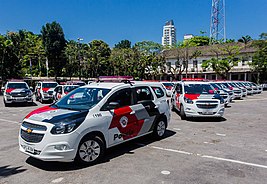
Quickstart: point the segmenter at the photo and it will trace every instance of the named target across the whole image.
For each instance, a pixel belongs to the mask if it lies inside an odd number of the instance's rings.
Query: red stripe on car
[[[13,91],[14,90],[16,89],[14,88],[8,88],[10,89],[6,89],[6,93],[9,93]]]
[[[42,88],[43,91],[46,92],[51,88]]]
[[[57,109],[58,108],[53,108],[49,106],[46,106],[39,108],[29,113],[25,118],[28,118],[35,114],[39,114],[45,112]]]
[[[126,140],[131,138],[137,136],[143,126],[144,120],[138,120],[136,116],[134,114],[130,114],[132,111],[132,109],[128,106],[120,108],[114,110],[114,114],[109,129],[115,128],[119,128],[118,129],[122,135],[123,139]],[[128,120],[126,127],[123,127],[120,122],[121,118],[125,116]]]
[[[184,96],[189,99],[192,100],[199,99],[197,98],[201,95],[199,94],[185,94]]]

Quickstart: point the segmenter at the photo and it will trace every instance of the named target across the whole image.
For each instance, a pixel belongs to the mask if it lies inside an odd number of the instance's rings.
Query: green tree
[[[241,47],[237,45],[225,44],[227,45],[215,45],[210,51],[215,54],[215,57],[213,57],[209,60],[206,61],[202,63],[202,67],[205,69],[212,69],[216,74],[220,75],[223,79],[227,79],[229,71],[235,66],[236,66],[239,61],[240,61],[237,57],[242,47]],[[219,57],[223,55],[226,56],[223,58]]]
[[[128,40],[121,40],[117,45],[116,43],[114,48],[119,49],[124,49],[131,48],[131,42]]]
[[[205,36],[194,36],[193,38],[185,40],[184,41],[181,47],[189,47],[202,46],[209,45],[209,41],[210,41],[209,37]]]
[[[267,80],[267,39],[263,40],[261,36],[260,39],[261,40],[254,41],[253,44],[254,47],[258,49],[257,50],[253,57],[252,63],[250,63],[252,70],[260,74],[262,82]],[[259,82],[259,76],[257,80],[258,84]]]
[[[97,77],[101,75],[109,75],[111,66],[110,65],[109,58],[111,53],[111,49],[110,49],[108,44],[101,40],[93,40],[93,41],[89,43],[88,61],[90,65],[90,66],[94,66],[91,68],[91,75],[89,76],[96,77]]]
[[[63,67],[65,66],[66,62],[64,52],[66,44],[66,42],[63,30],[59,23],[55,22],[51,22],[53,23],[48,23],[44,26],[42,26],[42,30],[41,30],[43,42],[45,50],[49,64],[49,68],[51,68],[53,73],[56,78],[61,75]]]

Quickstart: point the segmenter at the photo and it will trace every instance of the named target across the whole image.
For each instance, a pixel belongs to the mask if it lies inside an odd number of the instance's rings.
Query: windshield
[[[24,89],[28,89],[28,87],[26,83],[8,83],[7,88],[8,89],[13,89],[11,88],[19,89],[17,88]]]
[[[162,84],[166,87],[173,87],[173,83],[164,83]]]
[[[68,109],[75,110],[88,110],[92,108],[105,96],[109,93],[110,89],[96,88],[77,88],[77,89],[71,92],[56,103],[54,105],[58,108]]]
[[[219,85],[215,83],[211,83],[211,85],[215,88],[221,89],[223,88]]]
[[[64,93],[68,93],[75,89],[79,87],[80,86],[65,86],[64,89]]]
[[[45,88],[54,88],[59,84],[55,83],[43,83],[42,87]]]
[[[209,84],[185,84],[184,89],[186,94],[213,94],[214,92],[214,91],[213,87]]]

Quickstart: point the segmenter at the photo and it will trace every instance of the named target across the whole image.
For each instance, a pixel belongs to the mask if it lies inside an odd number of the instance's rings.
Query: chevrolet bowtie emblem
[[[33,130],[29,128],[27,128],[26,132],[27,130],[27,133],[32,133]]]

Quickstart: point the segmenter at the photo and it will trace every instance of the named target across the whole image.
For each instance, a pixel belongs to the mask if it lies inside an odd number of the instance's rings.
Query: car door
[[[141,108],[140,104],[134,104],[133,89],[129,88],[127,89],[123,89],[116,92],[109,98],[103,107],[102,110],[106,111],[110,111],[112,118],[112,119],[108,126],[108,132],[109,141],[108,141],[110,146],[123,142],[127,140],[135,137],[138,136],[143,124],[144,120],[145,119],[141,119],[136,116],[136,111],[140,106]]]
[[[141,135],[152,131],[154,123],[155,123],[160,114],[159,111],[159,105],[160,101],[157,101],[155,100],[151,90],[148,86],[137,86],[139,87],[135,87],[135,94],[136,104],[139,105],[137,110],[135,110],[137,118],[138,117],[140,117],[140,119],[144,119],[144,122],[139,134]]]
[[[182,92],[182,88],[181,84],[177,84],[176,88],[175,89],[175,98],[174,96],[175,100],[175,104],[176,108],[180,110],[181,102],[180,101],[180,97]]]

